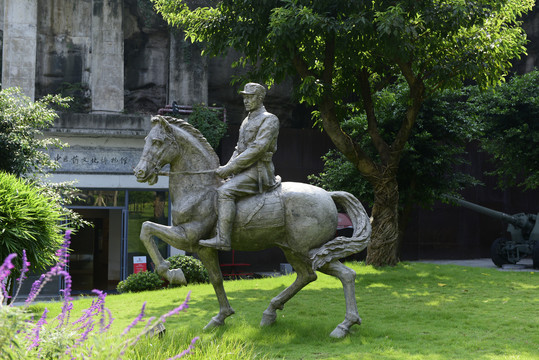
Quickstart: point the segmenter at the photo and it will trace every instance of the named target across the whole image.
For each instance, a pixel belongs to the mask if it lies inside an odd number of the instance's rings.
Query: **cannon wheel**
[[[498,238],[492,243],[491,248],[491,258],[493,262],[497,267],[501,267],[505,264],[509,264],[510,263],[508,259],[507,254],[503,249],[504,246],[507,239],[503,238]]]
[[[539,269],[539,240],[536,240],[534,245],[532,254],[533,266],[534,269]]]

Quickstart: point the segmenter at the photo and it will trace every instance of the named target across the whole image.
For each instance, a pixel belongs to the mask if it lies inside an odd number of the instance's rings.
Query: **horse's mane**
[[[214,157],[217,162],[219,162],[218,156],[213,148],[206,139],[200,131],[191,124],[185,120],[178,118],[167,116],[157,115],[152,117],[152,123],[158,122],[158,119],[161,118],[165,119],[168,123],[177,127],[184,130],[196,139],[204,149],[207,153]]]

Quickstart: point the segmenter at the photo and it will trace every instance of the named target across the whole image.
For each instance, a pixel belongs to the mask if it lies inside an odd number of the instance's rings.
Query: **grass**
[[[111,333],[118,334],[138,315],[143,302],[147,301],[147,316],[159,316],[179,305],[191,290],[190,309],[166,321],[167,334],[162,338],[142,341],[128,359],[167,358],[186,348],[194,336],[201,336],[190,359],[453,359],[539,359],[539,273],[527,272],[501,272],[494,269],[471,268],[462,266],[402,263],[395,267],[377,269],[357,263],[350,263],[358,275],[356,281],[356,295],[363,324],[355,327],[349,336],[341,340],[334,340],[328,336],[335,326],[343,320],[345,309],[341,285],[337,279],[321,274],[318,279],[300,292],[279,312],[276,325],[264,328],[259,327],[261,316],[269,301],[293,281],[295,275],[273,278],[225,282],[225,287],[236,314],[227,319],[225,327],[203,333],[202,328],[219,309],[212,286],[207,284],[149,292],[108,296],[106,302],[115,319]],[[81,299],[74,302],[74,312],[88,307],[90,299]],[[59,312],[61,304],[45,304],[53,314]]]

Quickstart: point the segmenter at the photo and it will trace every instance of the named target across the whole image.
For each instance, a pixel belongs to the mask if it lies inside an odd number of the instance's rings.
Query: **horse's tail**
[[[342,206],[351,219],[354,231],[352,237],[339,236],[327,242],[319,248],[311,250],[310,254],[314,271],[315,270],[334,260],[346,257],[359,252],[366,248],[370,240],[371,230],[370,220],[364,208],[359,200],[350,193],[342,191],[329,192],[334,202]]]

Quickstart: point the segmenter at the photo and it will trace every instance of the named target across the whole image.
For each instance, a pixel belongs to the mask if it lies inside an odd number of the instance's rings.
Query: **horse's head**
[[[152,128],[146,137],[142,155],[138,164],[133,170],[138,182],[148,182],[151,186],[157,182],[159,172],[165,165],[170,163],[175,157],[179,155],[179,146],[174,136],[172,127],[164,117],[158,116],[152,116]]]

